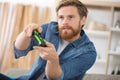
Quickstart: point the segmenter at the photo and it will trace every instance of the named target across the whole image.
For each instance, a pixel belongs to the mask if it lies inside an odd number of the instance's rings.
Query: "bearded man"
[[[56,9],[57,15],[57,22],[52,22],[45,24],[44,23],[41,27],[36,24],[31,24],[29,25],[20,33],[15,41],[14,48],[14,53],[16,58],[18,58],[27,55],[27,53],[31,50],[36,50],[39,54],[39,55],[36,61],[33,65],[31,69],[24,75],[23,75],[15,80],[19,80],[64,80],[82,80],[83,77],[86,72],[94,63],[96,59],[96,51],[94,45],[89,39],[83,29],[83,27],[86,21],[88,11],[87,10],[86,6],[78,0],[61,0],[59,4]],[[33,30],[37,30],[42,36],[46,41],[46,47],[37,46],[38,44],[35,40],[35,39],[31,37],[32,35]]]

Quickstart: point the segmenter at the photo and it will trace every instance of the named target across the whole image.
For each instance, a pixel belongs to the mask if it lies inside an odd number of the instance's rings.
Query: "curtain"
[[[51,9],[48,7],[44,7],[44,8],[33,5],[29,5],[17,4],[15,5],[7,3],[0,3],[0,72],[5,73],[8,69],[13,68],[19,68],[26,69],[30,69],[33,63],[38,55],[33,51],[29,52],[27,56],[19,58],[20,59],[15,59],[14,56],[13,48],[13,44],[17,36],[27,25],[31,23],[35,23],[39,25],[43,24],[41,23],[45,23],[49,21],[50,21]]]
[[[11,30],[9,26],[8,28],[8,26],[10,22],[9,18],[11,17],[7,15],[9,14],[7,13],[10,13],[11,16],[11,13],[10,12],[12,11],[9,11],[9,4],[7,3],[2,4],[1,2],[0,13],[0,65],[1,65],[5,55],[7,48],[8,50],[7,44],[8,46],[10,36],[8,32]]]

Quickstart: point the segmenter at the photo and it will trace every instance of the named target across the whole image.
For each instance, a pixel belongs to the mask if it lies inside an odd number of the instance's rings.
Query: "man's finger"
[[[46,46],[49,47],[53,47],[53,44],[49,43],[51,42],[46,42]]]

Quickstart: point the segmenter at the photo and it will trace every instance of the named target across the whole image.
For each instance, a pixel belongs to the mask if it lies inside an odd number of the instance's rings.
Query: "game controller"
[[[46,41],[46,40],[42,38],[41,33],[40,34],[37,30],[33,30],[32,35],[33,38],[37,41],[39,46],[46,47],[46,43],[45,45]]]

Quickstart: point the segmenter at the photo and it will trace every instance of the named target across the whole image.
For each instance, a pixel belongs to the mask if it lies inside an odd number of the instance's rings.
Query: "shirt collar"
[[[85,43],[87,35],[86,37],[86,35],[84,31],[85,30],[81,30],[81,34],[80,32],[81,37],[80,38],[76,40],[71,43],[74,47],[78,47],[78,46],[83,44],[84,43]]]

